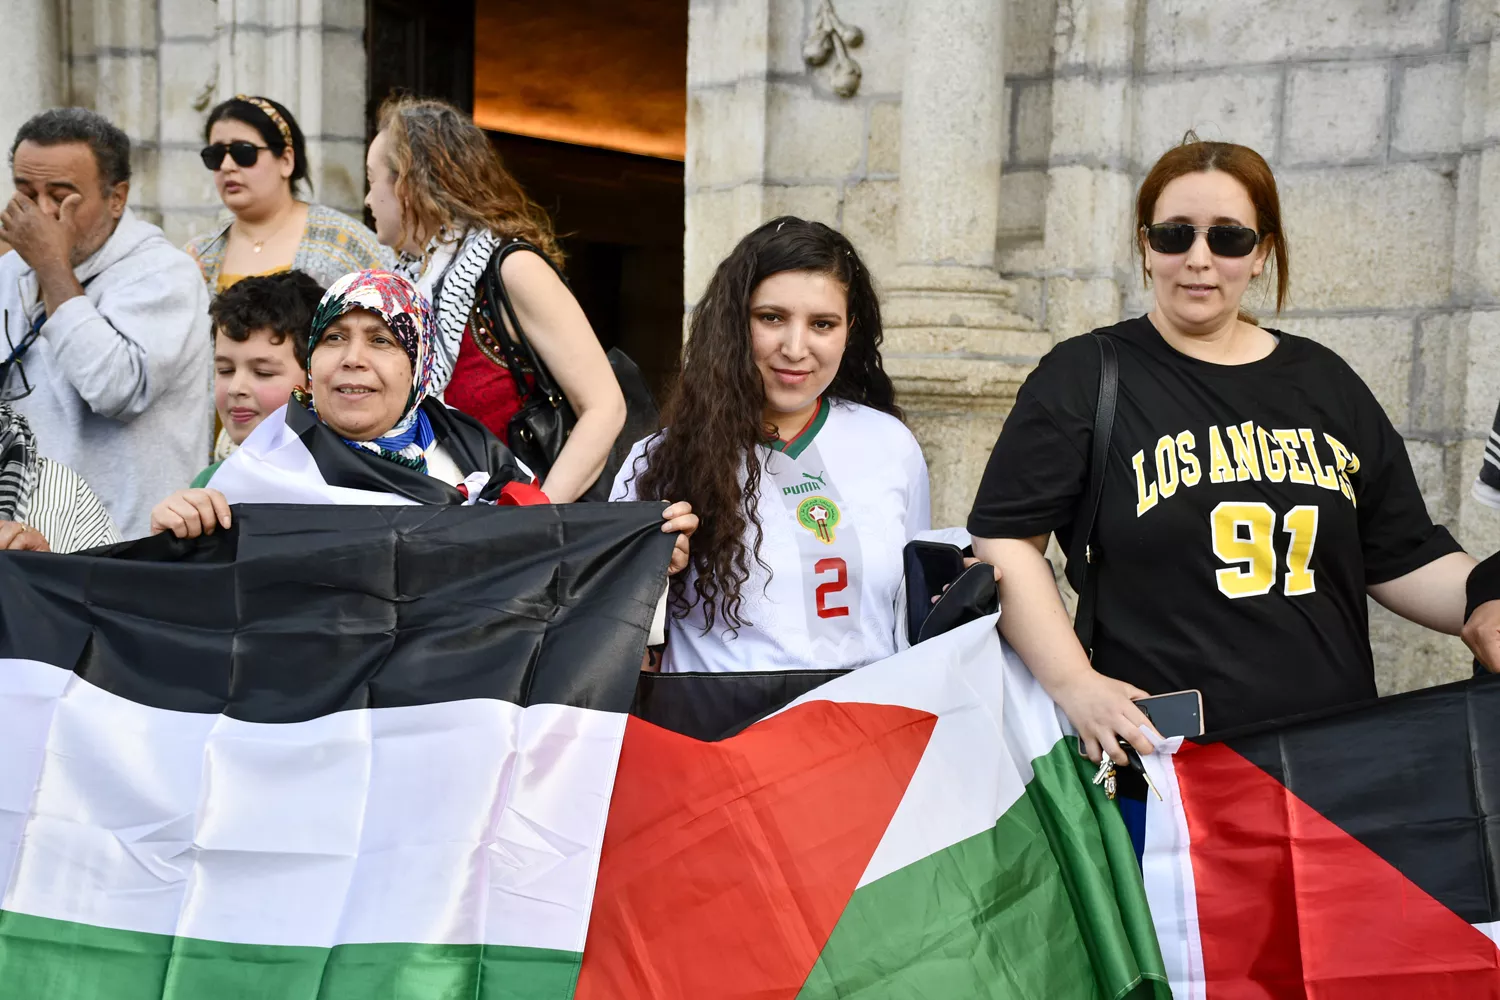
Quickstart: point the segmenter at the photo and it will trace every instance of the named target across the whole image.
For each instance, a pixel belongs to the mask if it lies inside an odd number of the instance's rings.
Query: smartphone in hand
[[[1135,704],[1148,718],[1161,735],[1168,738],[1177,736],[1190,737],[1202,736],[1204,725],[1201,692],[1195,688],[1138,699]]]

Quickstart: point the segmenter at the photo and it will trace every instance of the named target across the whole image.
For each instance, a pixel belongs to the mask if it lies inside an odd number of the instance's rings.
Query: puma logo
[[[801,474],[805,482],[800,483],[790,486],[783,487],[783,494],[787,496],[804,494],[816,492],[826,488],[824,473],[815,475],[805,472]]]

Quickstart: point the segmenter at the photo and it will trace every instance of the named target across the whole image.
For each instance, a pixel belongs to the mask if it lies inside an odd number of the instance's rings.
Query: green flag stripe
[[[223,997],[239,1000],[392,1000],[415,997],[431,1000],[564,1000],[573,996],[581,961],[579,952],[492,945],[348,944],[331,948],[233,944],[105,928],[0,911],[0,982],[4,996],[69,1000],[200,1000]]]
[[[1129,836],[1113,803],[1081,776],[1071,741],[1063,739],[1046,755],[1034,760],[1035,778],[994,827],[858,889],[851,900],[799,994],[799,1000],[860,1000],[949,997],[1043,1000],[1138,1000],[1171,996]]]

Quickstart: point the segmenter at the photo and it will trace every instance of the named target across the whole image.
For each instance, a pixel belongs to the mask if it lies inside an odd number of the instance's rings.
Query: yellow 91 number
[[[1225,502],[1217,505],[1211,514],[1213,552],[1227,567],[1216,571],[1218,589],[1230,599],[1268,594],[1275,585],[1278,563],[1274,542],[1276,516],[1265,502]],[[1282,518],[1282,530],[1290,536],[1283,590],[1285,596],[1298,596],[1314,592],[1316,588],[1315,573],[1310,567],[1318,526],[1318,506],[1300,505],[1288,511]]]

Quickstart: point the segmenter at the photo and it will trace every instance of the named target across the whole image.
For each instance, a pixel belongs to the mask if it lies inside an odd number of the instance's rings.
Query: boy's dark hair
[[[315,280],[300,270],[244,278],[217,296],[209,307],[214,335],[223,335],[237,342],[245,342],[255,330],[271,330],[273,344],[290,337],[299,368],[306,369],[311,322],[325,291]]]

